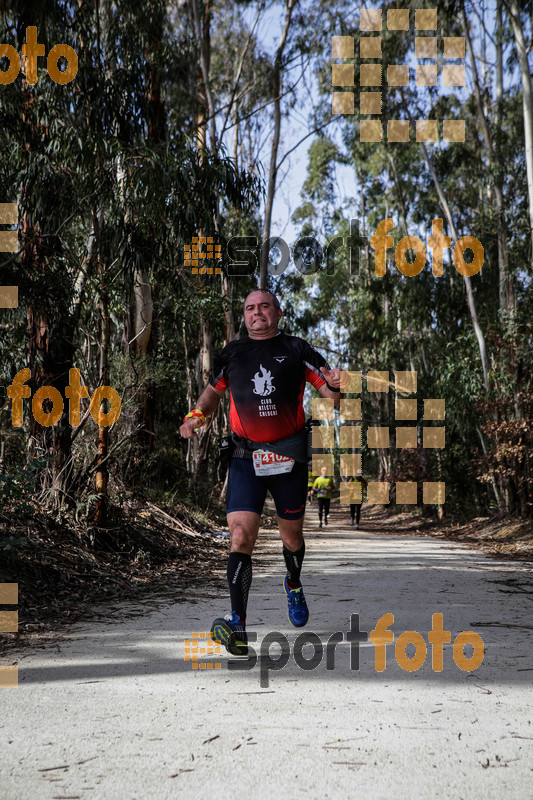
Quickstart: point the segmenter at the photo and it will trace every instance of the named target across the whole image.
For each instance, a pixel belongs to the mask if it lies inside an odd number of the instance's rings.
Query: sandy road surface
[[[228,655],[198,656],[202,664],[221,662],[221,669],[194,669],[184,659],[184,642],[195,631],[208,630],[212,617],[228,612],[226,597],[207,593],[189,603],[166,604],[157,609],[129,604],[125,620],[76,624],[58,646],[10,655],[8,663],[19,663],[20,688],[2,690],[0,792],[4,800],[63,798],[267,798],[281,792],[295,798],[412,798],[533,798],[533,580],[530,565],[496,560],[443,540],[396,536],[378,521],[366,519],[357,533],[334,511],[329,528],[318,532],[314,509],[307,520],[307,555],[302,577],[312,616],[305,631],[316,633],[324,647],[323,656],[308,643],[298,653],[314,669],[300,669],[292,647],[300,632],[289,626],[282,586],[283,564],[277,535],[265,531],[255,566],[248,616],[250,629],[258,634],[256,665],[246,671],[229,669]],[[359,614],[361,631],[371,631],[381,616],[392,611],[395,642],[404,630],[418,631],[427,643],[427,658],[416,672],[403,671],[395,659],[395,644],[388,644],[386,671],[376,673],[374,644],[361,642],[359,670],[350,668],[354,647],[345,639],[336,646],[334,669],[327,670],[325,646],[332,634],[349,632],[351,614]],[[475,630],[485,642],[484,661],[476,671],[463,673],[453,661],[452,644],[444,644],[444,671],[434,673],[428,635],[434,613],[442,613],[453,640],[463,630]],[[264,638],[271,631],[287,638],[280,648],[273,643],[267,654]],[[280,671],[272,667],[280,654],[287,663]]]

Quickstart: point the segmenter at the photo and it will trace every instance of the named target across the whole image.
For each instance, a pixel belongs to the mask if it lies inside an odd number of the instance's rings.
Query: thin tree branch
[[[279,170],[281,166],[287,157],[295,150],[308,138],[312,135],[322,130],[335,121],[334,118],[332,118],[322,125],[318,126],[311,131],[303,137],[291,148],[284,155],[282,159],[278,162],[277,169]]]
[[[231,112],[242,70],[247,52],[253,35],[259,19],[260,14],[264,7],[264,0],[261,0],[258,6],[256,17],[253,25],[251,29],[241,56],[236,75],[229,103],[227,105],[227,109],[220,136],[221,139],[225,132],[228,119]]]

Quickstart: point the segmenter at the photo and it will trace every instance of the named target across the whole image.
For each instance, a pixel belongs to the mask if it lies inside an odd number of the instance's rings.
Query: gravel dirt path
[[[88,798],[269,798],[282,791],[291,798],[413,798],[533,798],[533,580],[530,564],[496,559],[443,539],[397,535],[390,521],[366,508],[359,532],[347,525],[347,514],[333,509],[329,526],[319,532],[314,506],[306,517],[307,552],[302,578],[311,613],[308,627],[298,631],[289,625],[282,586],[283,562],[277,532],[263,530],[255,561],[248,615],[249,630],[257,634],[253,658],[236,670],[227,654],[198,655],[199,669],[184,659],[186,639],[209,628],[213,618],[228,611],[226,596],[213,588],[181,602],[123,604],[120,619],[77,623],[57,645],[7,655],[7,663],[19,665],[19,689],[2,689],[0,786],[4,800]],[[375,671],[379,644],[347,641],[351,615],[359,615],[360,631],[371,632],[386,613],[393,613],[394,643],[386,646],[386,670]],[[474,631],[484,642],[484,660],[475,671],[462,671],[453,660],[453,641],[463,631]],[[441,613],[452,642],[443,646],[443,670],[434,672],[428,634],[437,613]],[[403,631],[418,631],[416,657],[427,656],[417,671],[405,671],[397,662],[404,649],[395,644]],[[336,632],[340,640],[327,664],[326,644]],[[305,632],[315,645],[295,640]],[[467,643],[463,656],[471,657],[475,650]],[[415,656],[415,644],[406,648],[406,657]]]

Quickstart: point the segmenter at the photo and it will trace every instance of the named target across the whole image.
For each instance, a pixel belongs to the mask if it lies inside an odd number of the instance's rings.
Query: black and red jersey
[[[275,336],[264,340],[246,337],[230,342],[223,350],[215,363],[214,374],[209,383],[220,392],[230,387],[231,402],[229,426],[237,435],[255,441],[275,441],[298,433],[304,427],[305,419],[303,398],[306,380],[317,389],[326,383],[319,368],[331,369],[323,356],[303,339],[280,332]]]

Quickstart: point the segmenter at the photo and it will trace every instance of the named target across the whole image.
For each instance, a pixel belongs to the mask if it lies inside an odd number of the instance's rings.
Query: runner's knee
[[[303,536],[301,532],[298,534],[285,534],[282,538],[283,543],[288,550],[295,552],[300,549],[303,543]]]
[[[278,516],[278,524],[282,540],[285,547],[290,551],[295,552],[301,548],[303,541],[303,518],[299,520],[284,520]]]
[[[252,553],[256,538],[257,535],[255,530],[251,530],[243,525],[238,523],[233,526],[231,530],[231,551],[235,552]]]

